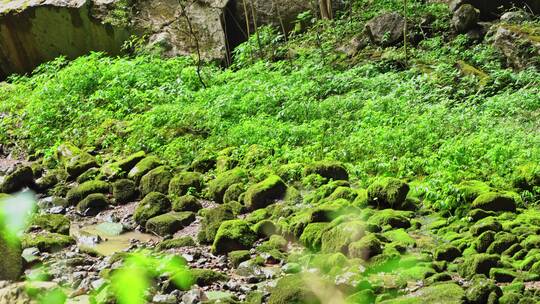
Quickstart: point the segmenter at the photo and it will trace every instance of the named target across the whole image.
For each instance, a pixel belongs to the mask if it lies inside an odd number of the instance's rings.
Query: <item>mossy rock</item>
[[[329,223],[312,223],[307,225],[300,237],[300,243],[312,251],[317,252],[321,250],[323,233],[324,234],[330,225]]]
[[[60,179],[57,175],[58,170],[50,170],[52,171],[48,171],[43,175],[39,178],[35,180],[34,185],[35,190],[39,192],[44,192],[51,188],[53,188],[60,180]]]
[[[222,222],[216,234],[212,247],[212,252],[216,254],[225,254],[232,251],[250,249],[258,238],[258,237],[254,231],[252,230],[247,222],[243,220],[231,220]]]
[[[3,235],[0,235],[0,256],[2,257],[0,260],[0,281],[7,280],[15,281],[18,280],[23,270],[23,263],[21,255],[22,251],[20,243],[16,241],[14,242],[8,242]]]
[[[33,172],[31,166],[20,166],[15,169],[15,171],[5,177],[3,181],[0,185],[0,192],[5,193],[14,193],[23,189],[26,187],[29,187],[33,185]]]
[[[473,208],[481,209],[487,211],[501,212],[502,211],[515,212],[517,205],[514,197],[508,194],[501,193],[495,192],[490,192],[479,195],[473,202],[471,206]]]
[[[268,304],[320,304],[321,302],[315,294],[309,282],[309,278],[300,274],[294,274],[283,277],[279,280],[274,288],[270,290],[270,296],[268,300]]]
[[[112,184],[113,194],[114,199],[116,204],[124,204],[132,201],[136,199],[138,195],[138,192],[136,184],[134,181],[127,179],[121,179],[116,181]]]
[[[175,239],[170,239],[162,241],[157,245],[157,250],[161,251],[171,249],[186,247],[194,247],[197,245],[196,244],[192,237],[186,236],[187,237],[183,237]]]
[[[273,221],[269,220],[263,220],[253,225],[252,229],[260,236],[263,237],[268,237],[277,234],[279,229],[277,226]]]
[[[103,181],[99,181],[89,181],[79,185],[75,187],[68,191],[66,198],[70,205],[75,205],[81,201],[89,195],[97,193],[105,194],[109,193],[110,189],[109,184]]]
[[[155,234],[162,236],[171,235],[175,233],[181,229],[191,224],[195,219],[195,214],[192,212],[170,212],[165,214],[154,217],[150,219],[146,223],[146,230]]]
[[[201,173],[195,172],[182,172],[174,177],[171,181],[169,185],[169,189],[168,191],[169,195],[178,196],[182,196],[187,194],[191,191],[195,191],[196,194],[201,191],[204,185],[203,181],[203,177]]]
[[[401,228],[399,229],[395,229],[387,231],[382,234],[383,237],[387,239],[395,245],[397,245],[405,247],[413,247],[416,245],[416,241],[403,229]]]
[[[289,163],[291,164],[286,164],[281,166],[277,168],[276,173],[279,176],[285,181],[288,182],[298,181],[301,180],[304,167],[301,163]]]
[[[88,153],[80,151],[80,153],[72,157],[65,163],[65,167],[66,171],[71,179],[75,179],[76,178],[85,172],[90,169],[98,166],[96,159]]]
[[[500,222],[493,217],[489,217],[479,221],[472,226],[471,225],[470,231],[473,236],[478,236],[483,233],[483,232],[488,231],[498,232],[502,230],[502,226]]]
[[[499,283],[509,283],[513,281],[518,275],[515,271],[501,268],[492,268],[490,271],[489,277]]]
[[[360,258],[366,261],[377,255],[382,253],[383,249],[383,245],[381,241],[373,234],[368,234],[359,240],[350,244],[349,247],[349,255],[354,258]]]
[[[90,181],[97,179],[100,177],[100,172],[99,168],[90,168],[79,176],[77,177],[76,182],[79,184],[81,184],[85,182]]]
[[[368,204],[374,207],[381,209],[391,208],[394,209],[404,209],[405,200],[409,191],[409,187],[407,183],[395,178],[379,178],[372,183],[367,189],[368,195]]]
[[[37,215],[32,219],[31,224],[32,227],[37,227],[50,232],[68,235],[70,227],[71,222],[66,216],[59,214],[44,214],[40,215]]]
[[[407,229],[411,227],[411,223],[409,219],[412,215],[412,213],[408,211],[399,211],[391,209],[387,209],[374,212],[372,216],[369,217],[368,222],[376,226],[382,227],[389,226],[392,228],[396,229],[400,228]]]
[[[152,170],[153,169],[158,167],[162,164],[158,157],[152,156],[148,156],[141,160],[130,170],[128,174],[128,178],[133,180],[137,183],[139,183],[142,177]]]
[[[216,157],[213,153],[203,152],[193,160],[189,167],[190,169],[191,170],[196,172],[205,173],[211,170],[216,167]]]
[[[468,214],[468,216],[472,222],[475,222],[490,216],[496,216],[496,213],[492,211],[487,211],[480,209],[472,209]]]
[[[517,188],[530,191],[535,187],[540,187],[540,164],[530,163],[518,167],[513,177],[513,185]]]
[[[272,235],[269,239],[269,240],[264,242],[259,246],[257,247],[257,251],[262,252],[269,253],[275,250],[280,251],[286,251],[288,245],[288,241],[282,236],[278,235]]]
[[[393,299],[380,302],[382,304],[414,304],[427,303],[450,304],[456,304],[465,303],[465,291],[460,286],[455,283],[441,283],[437,284],[434,284],[430,286],[422,288],[416,292]]]
[[[100,212],[108,207],[109,203],[108,198],[103,194],[99,193],[95,193],[89,195],[84,199],[77,204],[76,208],[79,213],[84,216],[95,216]]]
[[[140,191],[143,196],[149,193],[153,192],[157,192],[165,194],[169,193],[168,192],[169,184],[173,176],[170,172],[166,166],[160,166],[150,171],[141,178],[140,183]]]
[[[146,153],[143,151],[139,151],[115,162],[114,166],[119,168],[122,172],[126,172],[126,173],[133,169],[134,167],[146,157]]]
[[[183,195],[185,196],[177,197],[173,198],[172,204],[172,208],[173,210],[178,212],[187,211],[196,212],[202,209],[202,205],[196,197],[191,195]]]
[[[467,289],[466,293],[466,297],[469,303],[497,303],[490,301],[490,299],[496,300],[502,296],[502,290],[497,286],[495,281],[480,277],[473,279],[470,286]]]
[[[439,247],[435,250],[434,258],[435,260],[440,261],[446,261],[451,262],[455,260],[457,258],[461,256],[461,252],[457,247],[450,245],[447,245]]]
[[[231,201],[227,203],[224,203],[223,206],[230,209],[233,213],[235,217],[241,214],[242,214],[246,213],[247,209],[244,205],[236,201]]]
[[[227,254],[228,258],[232,265],[236,268],[241,263],[246,261],[250,259],[251,255],[249,250],[238,250],[236,251],[232,251]]]
[[[338,186],[334,191],[327,199],[329,201],[334,201],[340,199],[344,199],[351,202],[355,201],[358,195],[358,192],[354,190],[349,187],[342,186]]]
[[[75,243],[74,239],[72,237],[61,234],[53,233],[47,233],[31,234],[25,234],[21,239],[21,245],[23,249],[34,247],[38,248],[42,252],[54,252],[60,250],[69,246]]]
[[[459,269],[460,275],[466,278],[470,278],[476,274],[483,274],[488,276],[491,269],[498,267],[500,259],[500,255],[493,255],[482,253],[466,257],[463,263]]]
[[[148,220],[159,215],[165,214],[171,210],[171,203],[168,197],[161,193],[155,192],[151,192],[143,198],[143,199],[138,205],[134,213],[133,218],[137,223],[141,225],[145,225]]]
[[[247,174],[242,168],[236,168],[231,170],[224,172],[220,174],[213,180],[209,184],[209,192],[215,202],[220,204],[223,203],[223,199],[226,191],[230,187],[235,184],[239,183],[243,183],[247,178]]]
[[[244,194],[246,190],[244,184],[242,183],[237,183],[232,185],[226,190],[224,195],[223,200],[224,203],[228,203],[234,201],[239,201],[240,197]]]
[[[214,283],[227,280],[228,278],[225,274],[215,271],[207,269],[192,269],[190,270],[192,277],[194,283],[202,287],[211,285]]]
[[[518,243],[518,238],[514,235],[510,233],[504,232],[500,232],[496,234],[493,244],[492,242],[489,247],[490,248],[487,248],[486,252],[490,254],[501,254],[513,245],[517,243]]]
[[[342,164],[338,162],[328,161],[321,161],[323,162],[318,162],[308,165],[304,170],[303,175],[308,176],[314,174],[316,174],[328,179],[337,180],[348,180],[349,178],[348,173],[346,169]]]
[[[263,181],[249,187],[247,191],[244,199],[244,203],[247,208],[251,210],[255,210],[264,208],[271,204],[276,200],[280,199],[284,197],[287,189],[287,187],[280,177],[276,175],[272,175]]]
[[[472,180],[470,181],[466,181],[462,182],[456,186],[457,191],[459,196],[463,199],[465,203],[470,204],[479,196],[486,193],[493,191],[491,187],[485,183],[481,181]]]
[[[210,244],[214,241],[217,232],[220,226],[223,221],[231,220],[236,219],[231,209],[227,206],[219,206],[212,209],[208,209],[204,210],[202,222],[201,229],[198,235],[198,238],[201,243]]]
[[[538,235],[529,235],[520,243],[522,247],[526,249],[526,250],[530,250],[536,248],[540,248],[540,236]]]
[[[321,244],[321,248],[322,252],[327,253],[342,253],[346,255],[348,254],[349,246],[352,243],[361,239],[365,234],[367,230],[365,223],[360,221],[354,221],[339,224],[327,230],[323,233]]]

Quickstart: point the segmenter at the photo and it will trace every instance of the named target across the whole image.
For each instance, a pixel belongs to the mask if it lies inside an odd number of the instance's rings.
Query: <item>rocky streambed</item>
[[[18,162],[5,157],[0,160],[0,185],[4,204],[16,204],[18,191],[33,191],[36,195],[38,210],[22,238],[20,251],[7,246],[3,238],[0,247],[4,262],[0,264],[0,279],[7,280],[0,284],[0,303],[29,303],[41,292],[60,288],[67,297],[67,303],[115,302],[110,285],[115,273],[123,267],[132,252],[163,260],[176,256],[188,265],[192,284],[178,287],[170,273],[162,273],[153,277],[145,298],[151,303],[521,303],[536,303],[540,298],[540,212],[519,194],[540,185],[538,175],[526,168],[516,177],[514,189],[495,189],[480,181],[465,181],[456,186],[456,199],[461,205],[459,210],[439,210],[423,202],[426,194],[418,182],[385,177],[377,178],[365,189],[351,178],[345,165],[335,162],[319,162],[308,164],[290,164],[262,171],[256,171],[226,155],[219,158],[201,157],[187,167],[175,168],[168,166],[166,161],[141,152],[122,158],[111,157],[66,144],[59,147],[54,161]],[[26,286],[30,281],[37,292],[28,294]]]

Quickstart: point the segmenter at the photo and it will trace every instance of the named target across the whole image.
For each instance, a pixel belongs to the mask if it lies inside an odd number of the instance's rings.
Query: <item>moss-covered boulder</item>
[[[60,250],[69,246],[75,243],[74,239],[69,236],[61,234],[44,232],[46,233],[32,234],[25,234],[21,239],[21,245],[23,249],[34,247],[38,248],[42,252],[54,252]]]
[[[508,194],[495,192],[491,192],[482,194],[476,198],[470,207],[480,209],[487,211],[496,211],[494,212],[504,211],[515,212],[517,205],[514,197]]]
[[[79,185],[69,190],[66,197],[67,200],[70,205],[75,205],[91,194],[100,193],[104,194],[109,193],[110,189],[109,184],[103,181],[99,181],[89,181]]]
[[[241,263],[246,261],[250,259],[251,255],[249,250],[238,250],[236,251],[232,251],[227,254],[228,258],[232,265],[236,268]]]
[[[303,231],[300,237],[300,243],[307,248],[315,252],[321,251],[322,242],[322,238],[328,227],[330,227],[329,223],[320,222],[322,223],[312,223],[307,225]]]
[[[540,164],[531,163],[530,164],[526,164],[518,167],[518,168],[514,174],[513,179],[513,185],[518,188],[531,191],[535,187],[540,187]]]
[[[138,192],[136,184],[134,181],[127,179],[121,179],[116,181],[112,185],[112,189],[114,200],[116,204],[124,204],[132,201],[136,199],[138,195]]]
[[[85,182],[97,179],[100,177],[100,169],[95,167],[89,169],[77,177],[76,180],[77,183],[81,184]]]
[[[34,216],[31,222],[31,228],[39,228],[50,232],[62,234],[67,235],[69,234],[70,224],[70,220],[66,216],[59,214],[43,214]]]
[[[501,268],[492,268],[490,271],[489,277],[499,283],[509,283],[513,281],[518,277],[518,273],[512,270]]]
[[[203,177],[201,173],[195,172],[182,172],[174,177],[171,181],[169,185],[169,189],[168,191],[169,195],[178,196],[182,196],[187,194],[191,191],[197,193],[201,191],[204,185],[203,181]]]
[[[187,211],[196,212],[202,209],[202,205],[196,197],[191,195],[183,195],[185,196],[178,197],[174,197],[172,203],[172,209],[179,212],[183,211]]]
[[[342,253],[346,255],[348,254],[349,246],[352,243],[361,239],[365,235],[367,231],[367,227],[365,223],[360,221],[354,221],[352,222],[347,222],[338,224],[333,227],[326,230],[323,234],[321,242],[321,248],[322,252],[327,253]]]
[[[364,260],[368,260],[373,257],[377,255],[382,253],[383,249],[383,243],[373,234],[368,234],[359,240],[354,242],[349,245],[349,255],[354,258],[360,258]]]
[[[395,229],[404,228],[402,229],[407,229],[411,227],[411,223],[410,219],[413,214],[407,211],[399,211],[391,209],[386,209],[384,210],[376,211],[368,218],[368,223],[382,228],[389,227]]]
[[[207,269],[191,269],[191,273],[193,281],[197,285],[202,287],[211,285],[214,283],[227,280],[228,278],[225,274],[215,271]]]
[[[165,214],[154,217],[150,219],[146,223],[146,230],[155,234],[162,236],[171,235],[175,233],[181,229],[191,224],[195,219],[195,214],[192,212],[170,212]]]
[[[196,242],[194,241],[192,237],[186,236],[187,237],[182,237],[173,239],[169,239],[161,241],[157,246],[156,249],[160,251],[171,249],[186,247],[192,247],[196,246]]]
[[[396,178],[379,178],[369,186],[367,190],[368,198],[368,204],[374,207],[381,209],[391,208],[394,209],[404,209],[404,205],[409,189],[408,184]]]
[[[492,191],[492,187],[481,181],[471,180],[462,182],[456,186],[457,193],[460,197],[465,203],[470,204],[479,196],[485,193]]]
[[[63,163],[68,174],[70,178],[74,179],[89,169],[93,167],[97,167],[97,163],[94,157],[70,143],[65,143],[57,147],[56,156],[59,161]]]
[[[246,189],[245,190],[245,185],[242,183],[238,183],[231,185],[225,192],[223,199],[223,203],[228,203],[234,201],[239,201],[241,196],[245,193]]]
[[[348,180],[349,176],[347,171],[343,164],[338,162],[328,161],[319,162],[313,163],[307,166],[304,170],[303,175],[308,176],[314,174],[316,174],[328,179],[339,180]]]
[[[198,238],[201,243],[210,244],[214,241],[217,232],[222,222],[235,219],[233,211],[227,206],[222,205],[212,209],[205,209],[202,215],[203,217],[201,225],[201,229],[198,235]]]
[[[2,183],[0,183],[0,192],[5,193],[14,193],[23,189],[26,187],[31,187],[33,184],[33,172],[30,166],[19,166],[15,171],[5,177]]]
[[[171,210],[171,203],[168,197],[163,194],[156,192],[151,192],[143,198],[143,200],[138,204],[134,213],[133,218],[137,223],[141,225],[145,225],[148,220],[156,216],[164,214]]]
[[[275,223],[271,220],[263,220],[259,222],[252,226],[252,229],[261,237],[268,237],[277,234],[279,229]]]
[[[471,284],[468,288],[466,292],[466,296],[468,303],[474,304],[491,303],[498,303],[495,301],[502,296],[502,290],[497,286],[495,281],[480,277],[479,277],[472,280]]]
[[[497,234],[496,233],[494,240],[487,249],[486,252],[490,254],[501,254],[513,245],[517,243],[518,243],[518,238],[513,234],[505,232],[501,232]]]
[[[451,262],[457,258],[461,256],[461,252],[457,247],[450,245],[443,245],[445,246],[441,246],[436,249],[434,255],[434,259],[438,261],[444,261]]]
[[[146,153],[143,151],[139,151],[119,160],[118,161],[114,163],[114,167],[118,167],[119,168],[121,172],[125,172],[127,173],[131,170],[141,161],[146,157]]]
[[[216,254],[225,254],[232,251],[249,249],[258,238],[257,234],[252,230],[247,222],[243,220],[230,220],[228,221],[224,221],[220,226],[216,234],[212,247],[212,252]]]
[[[414,293],[402,296],[391,300],[386,300],[379,303],[383,304],[403,304],[426,303],[451,304],[458,304],[465,303],[465,291],[460,286],[455,283],[440,283],[425,287]]]
[[[103,194],[99,193],[95,193],[89,195],[84,199],[77,204],[76,208],[79,213],[84,216],[95,216],[100,212],[108,207],[109,203],[108,198]]]
[[[168,192],[169,184],[172,178],[173,177],[168,168],[164,166],[160,166],[150,171],[141,178],[140,183],[140,191],[143,196],[149,193],[153,192],[157,192],[165,194],[169,193]]]
[[[263,181],[252,186],[248,188],[244,200],[245,206],[251,210],[255,210],[264,208],[271,204],[276,200],[283,198],[286,192],[287,187],[278,175],[274,175],[269,177]]]
[[[134,180],[138,184],[141,179],[141,178],[153,169],[158,167],[161,166],[161,162],[158,157],[152,156],[148,156],[141,160],[130,170],[128,174],[128,178]]]
[[[270,291],[270,296],[268,300],[268,304],[320,304],[321,302],[315,294],[307,276],[304,276],[300,274],[292,274],[294,275],[289,275],[282,278],[278,281],[276,286]]]
[[[5,280],[10,280],[14,281],[19,279],[19,278],[22,273],[23,268],[21,254],[21,247],[20,243],[16,242],[9,242],[3,237],[5,236],[0,235],[0,281]]]
[[[209,184],[209,192],[216,203],[223,203],[223,199],[226,191],[230,187],[235,184],[239,183],[243,183],[247,178],[247,174],[242,168],[236,168],[231,170],[224,172],[220,174],[213,180]]]
[[[481,254],[476,254],[466,257],[462,265],[460,265],[459,272],[463,277],[468,278],[472,277],[476,274],[483,274],[488,276],[491,269],[498,267],[500,261],[500,257],[499,255],[480,253]]]
[[[44,192],[49,189],[55,186],[60,180],[58,173],[57,175],[58,170],[53,170],[45,172],[40,178],[39,178],[35,180],[33,188],[38,192]]]

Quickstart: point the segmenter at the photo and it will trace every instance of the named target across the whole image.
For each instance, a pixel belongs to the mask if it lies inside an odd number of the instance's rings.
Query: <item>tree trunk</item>
[[[319,5],[322,19],[333,19],[333,13],[332,4],[332,0],[319,0]]]

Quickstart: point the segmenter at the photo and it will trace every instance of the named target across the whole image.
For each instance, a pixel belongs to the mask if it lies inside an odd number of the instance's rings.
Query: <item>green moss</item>
[[[269,240],[264,242],[260,245],[257,247],[257,251],[261,252],[265,252],[268,253],[274,251],[272,250],[283,251],[287,250],[288,242],[284,237],[277,235],[272,235]]]
[[[203,181],[203,177],[201,173],[195,172],[182,172],[174,177],[171,181],[169,185],[169,189],[168,191],[169,195],[178,196],[182,196],[188,194],[197,193],[201,191],[204,185]]]
[[[77,177],[76,182],[80,184],[84,183],[85,182],[97,179],[100,174],[100,172],[99,168],[91,168],[89,169]]]
[[[381,254],[383,249],[383,245],[381,241],[373,234],[368,234],[363,237],[358,241],[354,242],[349,245],[349,255],[354,258],[361,258],[364,260],[368,260],[376,255]]]
[[[485,231],[478,236],[474,243],[475,248],[477,252],[482,253],[486,252],[490,245],[494,242],[495,238],[495,232],[491,231]]]
[[[138,184],[141,179],[141,178],[153,169],[158,167],[161,165],[161,161],[157,157],[153,156],[148,156],[140,161],[130,170],[128,174],[128,178],[134,180]]]
[[[510,247],[518,242],[518,240],[516,236],[512,234],[504,232],[500,232],[495,236],[495,240],[494,241],[489,247],[486,252],[490,254],[501,254]]]
[[[361,239],[365,234],[367,230],[365,222],[355,221],[353,222],[348,222],[339,224],[329,229],[323,233],[321,247],[322,252],[327,253],[336,253],[340,252],[348,255],[348,250],[350,243],[354,242]]]
[[[228,278],[225,274],[215,271],[207,269],[191,269],[191,273],[193,280],[197,285],[202,287],[211,285],[214,283],[227,280]]]
[[[243,183],[237,183],[232,185],[226,190],[224,195],[223,200],[224,203],[228,203],[232,201],[239,201],[240,197],[244,192],[245,194],[245,187]]]
[[[171,235],[175,233],[179,230],[191,224],[195,219],[195,214],[192,212],[170,212],[165,214],[164,214],[153,217],[147,221],[145,226],[147,231],[148,231],[161,236]]]
[[[122,179],[117,181],[112,184],[113,191],[113,195],[116,204],[124,204],[132,201],[137,198],[138,193],[137,188],[135,182],[128,179]]]
[[[95,193],[89,195],[84,199],[77,204],[76,208],[78,212],[84,216],[95,216],[101,211],[107,208],[109,204],[107,197],[103,194],[99,193]]]
[[[490,268],[496,268],[499,264],[500,256],[480,253],[465,258],[463,263],[459,269],[460,274],[466,278],[470,278],[476,274],[480,274],[489,275]]]
[[[393,228],[402,228],[406,229],[411,226],[409,218],[412,217],[412,213],[407,211],[399,211],[391,209],[387,209],[383,210],[377,211],[370,217],[369,216],[368,222],[374,225],[381,227],[389,226]]]
[[[171,203],[167,196],[157,192],[152,192],[145,196],[142,201],[138,204],[134,213],[133,218],[137,223],[144,226],[149,219],[162,214],[169,212],[171,209]]]
[[[33,185],[33,172],[30,166],[19,166],[14,172],[6,176],[3,181],[0,185],[0,192],[7,193],[14,193],[21,190],[26,187]]]
[[[304,168],[302,164],[298,163],[289,163],[291,164],[286,164],[281,166],[276,170],[276,174],[282,178],[285,182],[290,182],[297,181],[301,180],[302,176],[302,172]]]
[[[540,236],[538,235],[529,235],[520,243],[522,247],[523,247],[528,250],[530,250],[536,248],[540,248]]]
[[[225,221],[234,219],[235,217],[231,209],[226,206],[219,206],[212,209],[208,209],[204,210],[203,217],[201,225],[201,229],[198,235],[198,238],[201,243],[210,244],[214,241],[217,232],[222,222]]]
[[[139,151],[115,162],[114,166],[119,168],[122,172],[128,172],[132,169],[141,161],[146,158],[146,153],[143,151]]]
[[[326,230],[330,225],[329,223],[312,223],[307,225],[299,239],[301,244],[311,250],[317,252],[321,250],[322,242],[322,237]]]
[[[516,202],[514,197],[510,195],[496,192],[489,192],[479,195],[473,202],[471,206],[472,208],[476,208],[488,211],[494,211],[496,212],[503,211],[516,212]]]
[[[471,204],[476,198],[482,194],[490,192],[492,188],[482,181],[477,181],[474,180],[470,181],[465,181],[456,186],[458,194],[466,203]]]
[[[242,220],[230,220],[222,222],[216,234],[212,247],[212,252],[216,254],[225,254],[232,251],[248,249],[252,247],[254,243],[258,238],[255,232],[252,230],[247,222]]]
[[[233,251],[228,253],[228,258],[232,265],[236,268],[241,263],[250,259],[251,255],[249,250],[236,250],[238,251]]]
[[[395,209],[403,209],[403,205],[409,191],[409,186],[404,182],[398,179],[392,178],[379,178],[370,185],[367,190],[368,192],[368,204],[369,204],[380,209],[390,208]]]
[[[163,251],[163,250],[179,248],[186,247],[194,247],[197,245],[196,244],[192,237],[187,236],[185,237],[180,237],[182,238],[164,240],[157,245],[157,250]]]
[[[4,236],[0,235],[0,256],[2,257],[0,260],[0,280],[10,280],[14,281],[18,280],[21,274],[22,274],[23,266],[21,255],[21,244],[17,243],[7,242]]]
[[[456,247],[451,245],[447,245],[445,246],[441,246],[436,249],[434,255],[434,259],[438,261],[446,261],[451,262],[462,255],[461,254],[460,250]]]
[[[263,181],[248,188],[244,200],[246,207],[251,210],[255,210],[264,208],[271,204],[276,200],[280,199],[284,197],[287,189],[287,187],[280,177],[276,175],[272,175]]]
[[[406,247],[414,247],[416,244],[416,242],[404,229],[400,228],[401,229],[390,230],[383,233],[382,235],[393,243],[396,244]]]
[[[502,296],[502,290],[497,286],[493,280],[490,280],[480,277],[473,279],[466,292],[466,297],[469,303],[496,303],[489,300],[493,297],[495,301]]]
[[[464,290],[458,285],[454,283],[438,283],[421,289],[412,295],[406,295],[390,300],[379,302],[382,304],[405,304],[434,303],[447,304],[462,303],[465,296]]]
[[[202,205],[198,200],[197,198],[191,195],[183,195],[185,196],[177,197],[173,198],[172,207],[173,210],[178,212],[185,211],[189,211],[196,212],[202,209]]]
[[[98,166],[95,158],[89,154],[81,151],[77,154],[69,158],[65,163],[65,167],[66,171],[71,179],[74,179],[83,173],[91,168]]]
[[[70,224],[70,220],[66,216],[58,214],[45,214],[41,215],[37,215],[32,219],[31,226],[40,228],[46,230],[50,232],[62,234],[67,235],[69,234]]]
[[[67,198],[69,204],[74,205],[81,201],[89,195],[91,194],[100,193],[105,194],[110,191],[108,183],[103,181],[89,181],[75,187],[68,191],[66,198]]]
[[[240,168],[236,168],[231,170],[223,172],[217,176],[214,180],[209,183],[209,192],[216,203],[223,203],[223,198],[227,189],[231,186],[235,184],[244,182],[248,178],[244,170]]]
[[[470,231],[473,236],[477,236],[481,234],[486,231],[491,231],[498,232],[502,230],[502,226],[499,221],[492,217],[488,217],[479,221],[472,226],[471,225]]]
[[[21,239],[21,245],[23,249],[34,247],[38,248],[42,252],[53,252],[62,249],[71,245],[75,243],[73,239],[69,236],[64,235],[55,233],[42,233],[38,234],[25,234]]]
[[[540,165],[534,163],[530,163],[525,165],[519,166],[514,174],[513,179],[513,183],[515,187],[525,190],[531,191],[535,187],[540,187]]]
[[[513,281],[518,275],[516,272],[511,270],[499,268],[492,268],[489,273],[489,277],[499,283],[508,283]]]
[[[40,178],[36,179],[34,184],[36,191],[40,192],[44,192],[53,187],[61,180],[61,176],[58,176],[58,174],[59,170],[51,170],[43,174]]]
[[[307,281],[310,278],[297,274],[289,275],[282,278],[278,281],[276,286],[270,291],[270,296],[268,300],[268,304],[317,304],[321,303],[313,292]]]
[[[275,234],[278,232],[278,228],[274,222],[270,220],[263,220],[253,225],[252,229],[260,236],[263,237],[267,237]]]
[[[268,210],[269,209],[258,209],[260,210],[256,210],[249,214],[248,215],[245,219],[248,222],[252,224],[255,224],[266,219],[270,218],[271,214]]]
[[[332,201],[340,199],[344,199],[348,201],[353,202],[359,194],[354,190],[349,187],[339,186],[341,187],[336,188],[334,192],[327,198],[328,201]]]
[[[341,163],[332,161],[325,161],[321,162],[317,162],[309,165],[304,169],[303,175],[308,176],[312,174],[316,174],[321,176],[325,178],[336,180],[348,180],[349,177],[346,168]]]
[[[143,196],[149,193],[153,192],[157,192],[165,194],[168,192],[169,184],[172,178],[172,175],[166,166],[160,166],[150,171],[141,178],[140,183],[140,189]]]

